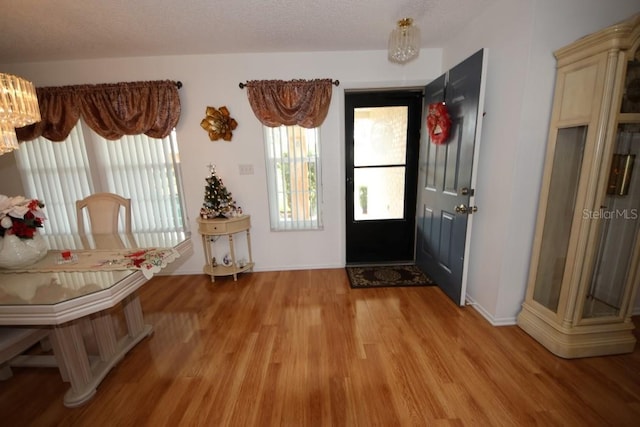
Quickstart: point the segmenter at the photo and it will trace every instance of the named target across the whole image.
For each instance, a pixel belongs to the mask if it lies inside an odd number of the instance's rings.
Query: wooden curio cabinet
[[[633,352],[635,344],[631,315],[640,278],[640,99],[640,13],[626,21],[585,37],[555,52],[557,63],[556,83],[541,193],[526,297],[517,321],[518,325],[553,353],[561,357],[572,358]]]

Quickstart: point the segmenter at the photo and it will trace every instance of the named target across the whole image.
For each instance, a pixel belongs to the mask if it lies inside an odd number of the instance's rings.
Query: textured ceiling
[[[422,47],[439,47],[481,11],[495,0],[197,0],[2,0],[3,12],[0,16],[0,63],[30,62],[68,59],[221,53],[376,50],[386,49],[388,36],[399,18],[412,17],[422,32]]]

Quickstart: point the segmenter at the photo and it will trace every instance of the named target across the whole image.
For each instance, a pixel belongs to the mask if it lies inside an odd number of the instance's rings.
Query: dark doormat
[[[387,266],[368,266],[346,267],[347,272],[350,282],[351,288],[390,287],[421,286],[431,286],[436,284],[428,277],[415,265],[389,265]]]

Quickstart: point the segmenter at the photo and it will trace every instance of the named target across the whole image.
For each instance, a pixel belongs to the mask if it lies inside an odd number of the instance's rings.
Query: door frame
[[[486,87],[486,83],[488,56],[488,51],[484,47],[483,52],[479,98],[478,102],[479,108],[476,122],[474,151],[473,155],[471,179],[471,188],[477,190],[477,182],[482,130],[483,119],[485,114],[484,110]],[[465,241],[461,294],[459,305],[464,305],[466,302],[466,291],[468,283],[468,278],[469,262],[471,255],[471,241],[474,215],[469,215],[467,226]],[[469,206],[477,206],[476,201],[476,195],[477,191],[473,191],[469,199]]]
[[[418,180],[420,139],[422,112],[423,87],[380,88],[345,90],[344,95],[344,112],[345,124],[344,128],[345,144],[343,151],[345,158],[344,164],[345,206],[344,214],[345,224],[345,257],[346,265],[381,263],[385,264],[400,263],[415,262],[416,229],[416,211],[418,192]],[[355,221],[353,213],[354,184],[353,179],[353,123],[349,123],[353,118],[349,110],[358,108],[358,102],[346,102],[349,95],[361,95],[369,98],[362,104],[372,104],[371,108],[379,105],[375,101],[379,98],[383,100],[386,94],[392,100],[394,96],[404,101],[396,104],[392,102],[382,103],[378,106],[407,105],[409,115],[407,125],[407,147],[405,161],[406,172],[405,181],[405,213],[403,219]],[[349,254],[350,246],[349,235],[355,231],[359,233],[364,227],[378,228],[389,237],[397,227],[401,227],[404,222],[406,230],[404,241],[411,248],[404,247],[402,256],[396,258],[383,256],[373,248],[372,252],[356,259]]]

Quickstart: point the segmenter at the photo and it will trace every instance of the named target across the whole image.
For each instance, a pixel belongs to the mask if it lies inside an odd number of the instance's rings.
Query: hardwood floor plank
[[[625,355],[566,360],[554,356],[516,326],[493,327],[472,307],[457,307],[436,287],[351,289],[344,269],[321,269],[240,274],[237,282],[219,277],[214,284],[205,275],[156,277],[143,287],[140,294],[146,322],[153,324],[154,333],[134,348],[105,378],[93,399],[80,408],[66,409],[61,402],[68,387],[54,369],[15,368],[13,378],[0,383],[0,408],[5,426],[111,425],[126,426],[456,426],[635,426],[640,418],[640,349]],[[115,316],[117,332],[125,331],[122,316]]]

